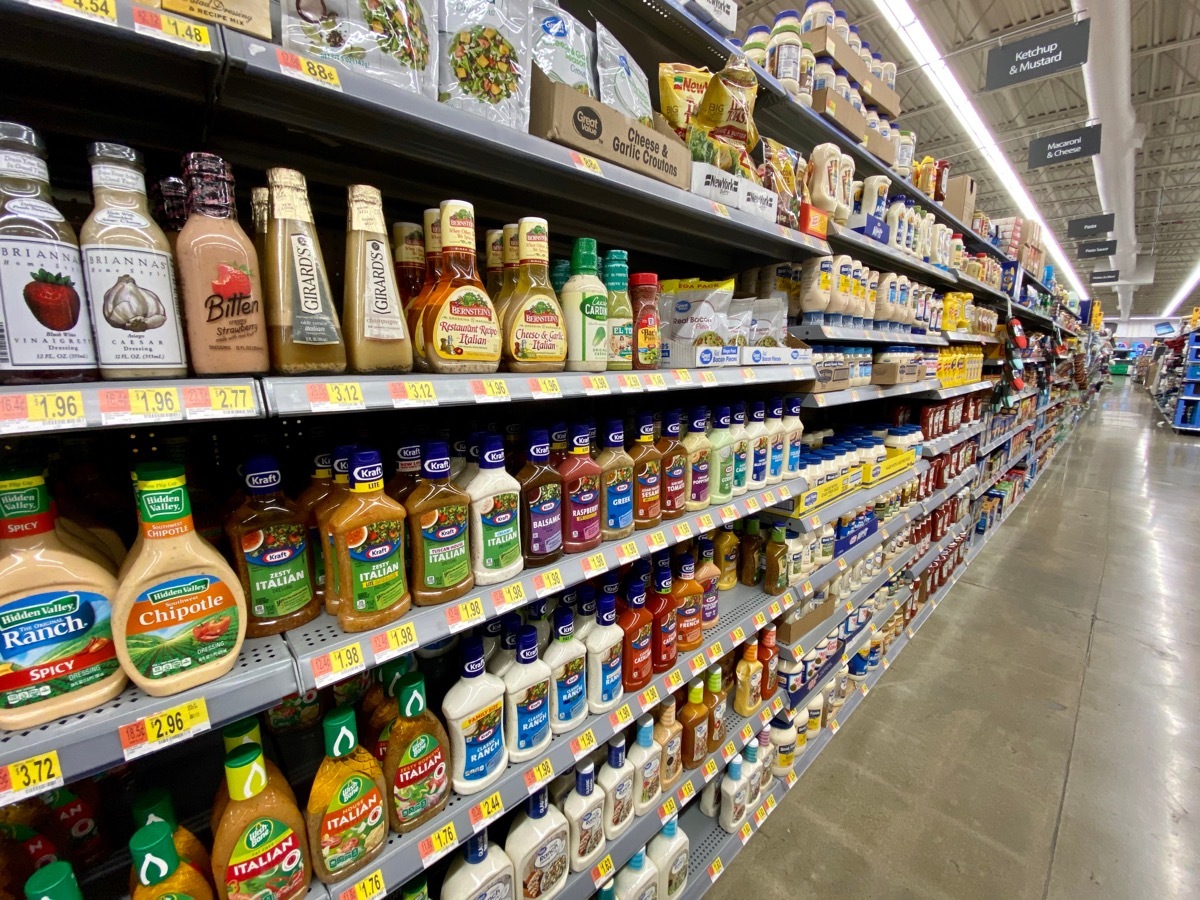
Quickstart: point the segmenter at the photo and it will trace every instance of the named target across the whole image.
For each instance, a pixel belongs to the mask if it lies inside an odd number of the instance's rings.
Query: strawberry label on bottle
[[[518,496],[515,492],[503,492],[481,501],[482,560],[485,570],[503,570],[514,563],[520,555],[519,519],[517,510]]]
[[[88,308],[82,299],[84,279],[79,249],[63,242],[5,236],[0,242],[0,303],[4,328],[0,338],[0,371],[79,369],[96,367],[96,356]],[[41,203],[57,217],[62,218],[52,206]],[[5,211],[12,213],[15,201],[10,201]]]
[[[258,334],[259,299],[253,295],[253,283],[249,271],[237,263],[219,263],[216,268],[216,276],[210,283],[211,292],[204,304],[207,311],[206,323],[214,327],[208,330],[209,340],[214,347],[227,347],[233,349],[248,347],[262,347],[265,337]]]
[[[385,610],[401,600],[408,590],[403,563],[403,545],[404,523],[401,519],[387,519],[373,522],[369,525],[360,527],[346,534],[353,591],[350,600],[356,613]]]
[[[604,474],[605,486],[605,526],[610,529],[621,529],[633,524],[633,493],[632,489],[633,471],[631,467],[620,466]]]
[[[271,618],[287,615],[301,609],[312,597],[312,585],[310,581],[306,537],[306,529],[302,524],[275,524],[244,534],[241,539],[243,555],[247,566],[250,591],[250,614],[256,617]]]
[[[388,829],[383,798],[375,782],[361,775],[355,774],[347,777],[327,806],[320,825],[320,842],[322,858],[328,870],[335,874],[352,868],[356,862],[373,851],[386,839]]]
[[[562,506],[561,502],[562,488],[560,484],[546,484],[524,491],[524,501],[528,504],[530,525],[530,550],[532,554],[541,555],[553,552],[562,546]]]
[[[429,809],[437,806],[449,790],[447,747],[443,747],[434,735],[422,732],[412,740],[399,760],[393,786],[395,809],[401,822],[407,822],[418,818]]]
[[[255,820],[244,830],[231,853],[225,874],[225,891],[230,896],[254,897],[258,900],[292,900],[303,896],[307,891],[304,875],[303,856],[305,849],[298,835],[284,823],[274,818],[263,817]]]
[[[494,361],[500,357],[501,336],[494,309],[485,292],[474,286],[468,285],[455,290],[437,307],[433,327],[432,341],[426,343],[426,352],[436,353],[439,358],[452,361]]]
[[[503,716],[503,699],[497,699],[462,720],[460,726],[464,741],[463,780],[476,781],[489,777],[499,765],[504,745],[502,730]]]
[[[470,570],[470,559],[467,537],[467,506],[459,504],[450,504],[421,514],[419,521],[422,533],[422,551],[424,555],[424,587],[438,589],[451,587],[465,580]]]
[[[600,532],[599,502],[600,498],[600,474],[589,474],[569,482],[567,486],[568,500],[564,532],[572,541],[583,542],[596,538]]]

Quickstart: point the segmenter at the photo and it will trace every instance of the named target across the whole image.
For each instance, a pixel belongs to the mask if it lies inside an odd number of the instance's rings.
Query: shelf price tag
[[[706,647],[705,654],[710,663],[714,663],[724,655],[724,649],[721,641],[719,640]]]
[[[211,40],[208,28],[203,25],[156,11],[134,5],[133,10],[134,28],[138,33],[150,35],[173,43],[205,50],[211,50]]]
[[[705,763],[702,769],[702,773],[707,784],[717,774],[718,766],[715,759],[710,757]]]
[[[702,653],[694,656],[689,660],[688,665],[690,672],[694,674],[703,669],[709,664]]]
[[[610,725],[615,729],[619,729],[631,722],[634,718],[631,710],[628,704],[624,704],[612,713],[609,716]]]
[[[657,391],[666,390],[666,384],[665,377],[659,372],[652,372],[646,376],[644,384],[647,391]]]
[[[723,524],[728,524],[739,519],[735,505],[730,504],[720,508],[719,513]]]
[[[280,72],[285,75],[341,92],[342,88],[337,68],[330,64],[317,62],[304,56],[287,51],[277,47],[276,54]]]
[[[631,540],[617,546],[616,552],[619,564],[624,565],[641,556],[635,541]]]
[[[768,814],[774,811],[775,807],[777,805],[773,795],[768,795],[766,803]]]
[[[145,388],[103,389],[98,392],[102,424],[131,425],[183,420],[183,408],[178,388],[173,387]]]
[[[753,496],[748,496],[745,501],[748,512],[753,513],[760,511],[761,507],[758,498]]]
[[[745,638],[745,632],[743,626],[739,626],[731,632],[730,638],[731,638],[735,645],[744,642]]]
[[[768,609],[771,618],[777,618],[782,615],[782,608],[779,601],[773,601],[770,605]]]
[[[556,399],[562,397],[561,388],[558,379],[553,377],[546,377],[544,378],[529,378],[528,383],[533,399],[537,400],[548,399]]]
[[[653,552],[667,547],[665,535],[661,530],[649,533],[645,537],[646,544],[649,551]]]
[[[305,386],[311,412],[330,412],[366,409],[361,384],[357,382],[332,382],[330,383],[311,383]]]
[[[832,733],[836,735],[840,728],[839,724],[836,718],[834,718],[829,720],[829,727]]]
[[[434,862],[444,856],[458,845],[458,839],[453,822],[448,822],[446,825],[421,840],[418,845],[418,849],[423,868],[427,868]]]
[[[319,688],[346,679],[366,669],[361,643],[355,642],[347,646],[335,649],[311,660],[311,667],[315,686]]]
[[[693,380],[690,371],[686,369],[675,369],[671,372],[676,385],[676,386],[693,384]]]
[[[739,837],[743,846],[747,843],[752,836],[753,832],[753,828],[750,822],[746,821],[739,831]],[[755,821],[760,824],[765,816],[760,817],[758,813],[762,810],[761,806],[759,810],[755,812]]]
[[[600,164],[596,159],[588,155],[575,151],[571,151],[570,156],[576,168],[602,178],[605,177]]]
[[[593,729],[589,728],[577,737],[571,739],[570,744],[571,749],[574,759],[578,760],[584,755],[591,751],[596,745],[597,741]]]
[[[705,532],[713,530],[715,527],[714,521],[710,513],[703,513],[697,520],[697,527]]]
[[[711,882],[715,883],[724,872],[724,867],[722,861],[718,855],[707,868],[706,870]]]
[[[819,515],[815,514],[809,517],[808,521],[809,527],[815,529],[820,528],[822,523]]]
[[[748,742],[755,734],[753,727],[750,723],[745,723],[740,732],[740,736],[744,742]]]
[[[670,818],[677,813],[678,807],[674,795],[666,799],[658,808],[658,815],[660,823],[664,823]]]
[[[382,633],[376,634],[371,637],[371,648],[374,659],[377,665],[415,650],[419,644],[415,627],[412,622],[405,622]]]
[[[689,523],[685,521],[672,525],[672,531],[675,536],[677,541],[683,541],[692,537],[692,531]]]
[[[564,581],[560,569],[555,568],[546,572],[535,574],[532,581],[537,599],[564,589]]]
[[[505,808],[503,800],[498,791],[491,794],[470,808],[468,813],[471,821],[473,832],[477,833],[483,828],[503,815]]]
[[[524,604],[528,599],[522,582],[516,582],[504,586],[492,592],[493,605],[497,613],[506,612],[509,608]]]
[[[39,430],[82,428],[87,424],[81,391],[55,391],[0,395],[0,434],[23,432],[31,426]]]
[[[531,794],[547,784],[553,779],[555,772],[552,764],[549,758],[545,758],[524,773],[524,779],[527,791]]]
[[[766,820],[768,813],[767,807],[763,804],[756,809],[753,815],[753,820],[756,826],[761,827],[762,823]]]
[[[737,748],[731,739],[725,743],[720,749],[720,753],[724,762],[728,763],[731,758],[737,753]]]
[[[702,383],[708,385],[716,385],[718,380],[715,372],[706,369],[699,372],[699,376]]]
[[[612,877],[615,867],[611,855],[606,854],[591,870],[591,877],[594,885],[597,889],[607,880]]]
[[[642,392],[642,382],[639,376],[635,374],[627,373],[617,375],[617,381],[623,393]]]
[[[768,507],[773,506],[778,502],[773,491],[767,490],[762,496],[763,503]]]
[[[100,21],[113,26],[117,26],[116,0],[34,0],[33,5],[93,21]]]
[[[471,380],[471,388],[475,403],[509,402],[511,398],[507,382],[502,378],[491,379]]]
[[[581,564],[585,574],[589,577],[607,572],[609,567],[603,551],[599,551],[585,558]]]
[[[182,391],[185,415],[188,420],[200,420],[251,417],[256,416],[256,400],[253,386],[249,384],[233,385],[185,386]],[[142,12],[150,12],[140,7],[134,6],[135,16]]]
[[[743,381],[748,382],[752,382],[756,380],[757,373],[755,371],[752,367],[741,367],[740,372]]]
[[[405,408],[437,406],[439,401],[432,381],[409,381],[405,382],[389,382],[388,387],[394,409]]]
[[[682,784],[677,793],[677,797],[679,804],[686,804],[695,794],[695,786],[690,778]]]
[[[778,490],[782,500],[790,500],[792,496],[791,491],[789,487],[785,485],[781,485]]]
[[[447,608],[445,612],[450,633],[456,633],[465,629],[481,623],[485,617],[483,605],[481,598],[477,597],[470,600]]]
[[[206,703],[202,697],[152,715],[144,717],[121,727],[118,731],[124,759],[130,761],[186,739],[195,734],[209,730],[210,726]]]
[[[771,719],[772,715],[772,710],[768,707],[764,707],[758,715],[760,727],[766,726]]]
[[[583,376],[582,381],[585,395],[589,396],[606,395],[611,394],[611,388],[606,376]]]
[[[772,701],[769,708],[772,714],[777,714],[783,709],[783,702],[781,697],[777,696]]]
[[[651,685],[638,696],[639,704],[644,712],[651,708],[660,701],[660,698],[657,686]]]
[[[725,204],[715,201],[709,201],[713,212],[725,218],[730,218],[730,213],[728,208]]]
[[[669,690],[673,691],[682,686],[684,679],[683,672],[677,668],[670,672],[666,680],[666,684]]]
[[[361,879],[352,886],[346,889],[338,896],[338,900],[382,900],[387,894],[385,881],[381,869],[376,869],[365,877]]]
[[[23,799],[63,786],[64,782],[63,773],[57,751],[51,750],[45,753],[27,758],[0,768],[0,807],[9,805]]]
[[[864,683],[859,685],[861,695],[864,697],[868,696],[870,688]]]
[[[798,777],[795,771],[790,771],[785,778],[785,782],[789,791],[795,785],[798,780]]]

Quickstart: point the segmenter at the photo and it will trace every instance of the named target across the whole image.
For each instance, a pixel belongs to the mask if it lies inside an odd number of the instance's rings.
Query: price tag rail
[[[927,440],[922,443],[922,456],[926,458],[933,458],[974,437],[982,432],[984,423],[980,421],[961,428],[955,432],[933,440]]]
[[[131,683],[119,696],[98,707],[25,732],[4,732],[0,739],[0,768],[52,750],[57,752],[66,783],[104,771],[125,761],[121,736],[122,728],[201,698],[205,699],[209,726],[212,730],[276,704],[280,698],[298,690],[295,663],[281,637],[272,637],[245,640],[238,660],[231,672],[216,681],[167,697],[152,697]],[[139,748],[138,756],[161,751],[164,747],[154,750]]]
[[[804,394],[802,406],[806,408],[823,408],[848,404],[907,396],[922,393],[939,388],[939,383],[934,379],[928,379],[923,381],[886,386],[874,385],[866,385],[857,388]],[[908,341],[909,336],[895,336],[892,341],[901,340]],[[794,336],[797,332],[797,328],[789,329]]]

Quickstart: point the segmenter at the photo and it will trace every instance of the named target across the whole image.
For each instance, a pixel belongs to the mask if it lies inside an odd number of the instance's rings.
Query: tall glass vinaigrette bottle
[[[343,314],[345,318],[345,341],[350,370],[357,373],[392,372],[407,372],[412,370],[412,348],[403,312],[382,210],[382,198],[378,189],[367,185],[351,185],[348,189],[348,227],[345,256]]]
[[[406,319],[409,333],[413,343],[414,361],[414,368],[420,371],[430,371],[425,354],[423,324],[423,313],[439,282],[442,269],[442,255],[440,209],[432,208],[424,210],[423,215],[425,267],[425,276],[423,285],[406,307]]]
[[[397,222],[392,225],[392,245],[395,276],[406,319],[406,331],[408,331],[407,312],[412,299],[420,292],[425,280],[424,240],[422,225],[410,222]]]
[[[267,172],[271,192],[267,265],[267,316],[273,369],[280,374],[289,375],[319,372],[340,373],[346,369],[346,353],[337,312],[334,306],[327,271],[314,225],[304,176],[292,169],[274,168]]]

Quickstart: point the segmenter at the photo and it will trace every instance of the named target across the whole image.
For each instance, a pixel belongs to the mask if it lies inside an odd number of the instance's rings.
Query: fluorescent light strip
[[[1200,282],[1200,263],[1197,263],[1196,267],[1192,270],[1183,284],[1174,296],[1162,314],[1162,317],[1166,317],[1171,316],[1183,301],[1187,298]]]
[[[1078,297],[1085,298],[1093,296],[1083,285],[1037,207],[967,95],[942,57],[941,52],[930,37],[906,0],[873,0],[880,14],[889,22],[919,65],[923,68],[949,108],[964,128],[1024,217],[1039,223],[1046,249],[1057,262],[1063,275]]]

